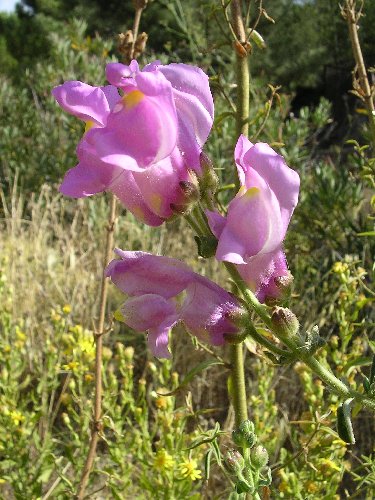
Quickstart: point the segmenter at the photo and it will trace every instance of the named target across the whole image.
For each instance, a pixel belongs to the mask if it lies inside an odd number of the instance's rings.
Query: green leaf
[[[375,231],[367,231],[365,232],[357,233],[358,236],[375,236]]]
[[[211,447],[206,454],[204,464],[205,462],[205,477],[208,482],[210,475],[211,458],[213,453],[213,449]]]
[[[369,382],[371,385],[375,380],[375,356],[374,354],[372,361],[370,373]]]
[[[359,357],[353,360],[352,360],[345,365],[344,364],[343,371],[345,373],[347,373],[350,369],[351,368],[359,366],[366,366],[370,365],[372,361],[370,357]]]
[[[343,441],[349,444],[355,444],[355,439],[351,420],[350,409],[350,405],[354,398],[350,398],[340,405],[337,410],[337,428],[339,436]]]
[[[214,256],[215,255],[218,243],[217,239],[213,236],[195,236],[194,238],[197,244],[199,257],[200,256],[204,258],[209,258]]]
[[[363,386],[366,393],[370,393],[371,387],[369,380],[365,375],[363,381]]]

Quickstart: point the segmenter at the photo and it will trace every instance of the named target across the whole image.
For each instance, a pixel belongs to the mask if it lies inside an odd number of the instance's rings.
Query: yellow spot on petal
[[[125,322],[125,318],[123,314],[120,309],[119,309],[114,312],[114,319],[115,319],[120,322]]]
[[[95,124],[94,121],[90,120],[88,120],[87,122],[86,120],[85,133],[89,131]]]
[[[253,188],[249,188],[244,195],[245,196],[248,198],[252,198],[258,194],[259,194],[260,191],[259,188],[255,187],[251,187]]]
[[[161,208],[163,200],[161,195],[159,194],[155,193],[151,195],[150,202],[152,208],[155,212],[159,212]]]
[[[142,92],[138,90],[134,90],[129,93],[124,95],[122,99],[123,102],[126,109],[131,109],[137,105],[143,100],[144,96]]]
[[[143,209],[140,207],[134,207],[132,210],[133,213],[135,217],[139,219],[140,221],[144,221],[145,217],[145,215]]]

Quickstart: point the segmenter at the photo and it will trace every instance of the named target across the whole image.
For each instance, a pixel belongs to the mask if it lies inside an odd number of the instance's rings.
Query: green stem
[[[251,337],[257,342],[270,351],[275,354],[285,357],[293,357],[293,354],[289,351],[284,350],[279,348],[266,338],[259,334],[256,329],[252,322],[251,323],[250,319],[246,325],[246,333]]]
[[[270,308],[267,306],[259,302],[254,293],[253,293],[248,289],[246,284],[233,263],[224,262],[225,267],[245,299],[247,304],[250,304],[251,307],[250,311],[254,310],[261,318],[267,326],[271,327],[270,314],[269,315]]]
[[[375,410],[375,400],[349,388],[331,372],[331,370],[323,365],[312,355],[303,350],[300,345],[298,345],[294,339],[278,335],[274,332],[270,312],[270,308],[260,303],[252,292],[248,290],[242,278],[233,264],[225,263],[226,268],[242,294],[246,302],[249,314],[254,310],[275,335],[291,350],[296,359],[300,359],[302,361],[330,387],[333,391],[344,398],[353,397],[364,406]]]
[[[190,214],[185,214],[184,216],[186,220],[191,227],[198,236],[203,236],[205,233],[204,229],[200,226],[196,219]]]
[[[248,125],[249,115],[250,76],[249,73],[248,52],[244,49],[244,53],[236,52],[236,79],[237,87],[236,110],[236,141],[240,134],[248,136],[249,124]],[[231,9],[232,24],[235,36],[240,44],[245,44],[246,40],[246,33],[241,10],[241,0],[232,0],[230,5]],[[240,186],[239,184],[239,180],[236,175],[235,183],[238,191]]]
[[[207,236],[213,235],[212,234],[211,230],[208,224],[207,218],[201,206],[200,205],[196,205],[193,210],[192,213],[195,217],[200,226],[203,230],[203,234]]]
[[[236,56],[237,89],[237,104],[236,125],[237,137],[241,134],[248,136],[249,124],[248,122],[249,118],[249,82],[250,84],[248,58],[237,55]]]
[[[236,427],[237,427],[248,418],[246,394],[243,355],[243,343],[230,345],[230,357],[232,381],[232,400],[235,413],[235,417]]]

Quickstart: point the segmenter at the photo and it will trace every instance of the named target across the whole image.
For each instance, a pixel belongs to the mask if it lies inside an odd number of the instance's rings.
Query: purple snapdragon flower
[[[240,331],[233,321],[233,317],[242,310],[238,300],[232,295],[213,282],[191,270],[187,265],[176,259],[160,256],[138,251],[123,251],[117,248],[115,251],[120,258],[112,261],[107,267],[106,274],[118,288],[128,296],[121,309],[126,324],[138,332],[148,331],[148,343],[154,355],[158,357],[171,357],[168,349],[169,331],[174,325],[182,321],[190,333],[202,340],[213,345],[223,345],[226,336],[236,336]],[[184,293],[182,302],[177,300],[177,296]]]
[[[85,197],[104,191],[112,191],[128,209],[140,220],[151,226],[158,226],[173,215],[173,206],[183,206],[186,198],[186,185],[194,181],[194,172],[199,175],[201,171],[199,156],[213,124],[213,102],[206,74],[199,68],[183,64],[160,65],[157,61],[140,70],[136,61],[132,61],[129,66],[118,63],[108,63],[106,70],[107,78],[111,85],[95,87],[76,81],[67,82],[53,89],[52,93],[63,109],[86,122],[86,131],[77,148],[78,165],[67,172],[60,189],[63,194],[74,197]]]
[[[218,239],[216,259],[237,264],[237,269],[247,284],[256,294],[259,300],[263,301],[268,297],[277,297],[280,293],[275,279],[287,276],[289,272],[282,246],[291,217],[298,200],[300,180],[298,173],[287,166],[282,156],[278,155],[270,146],[264,143],[253,144],[241,134],[235,149],[235,158],[241,187],[235,198],[229,204],[226,217],[216,212],[206,211],[211,230]]]

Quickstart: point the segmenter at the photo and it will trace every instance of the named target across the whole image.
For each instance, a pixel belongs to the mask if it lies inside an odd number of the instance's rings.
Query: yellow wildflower
[[[77,343],[81,352],[84,354],[85,358],[89,361],[94,359],[95,357],[95,346],[94,341],[92,335],[88,334],[84,334],[86,335],[82,335],[82,337],[78,339]]]
[[[64,305],[62,309],[63,313],[67,315],[70,314],[71,310],[71,306],[69,304],[65,304],[67,305]]]
[[[21,331],[17,326],[16,328],[16,336],[18,340],[23,342],[26,341],[27,336],[26,335],[25,333]]]
[[[25,416],[16,410],[12,411],[11,411],[9,415],[13,423],[18,426],[19,425],[25,420]]]
[[[334,264],[332,267],[333,272],[338,273],[342,273],[346,272],[349,268],[348,264],[340,261],[339,261],[335,263]]]
[[[329,459],[321,459],[320,462],[320,469],[321,471],[325,471],[329,473],[330,471],[334,471],[341,472],[341,469],[336,463]]]
[[[62,366],[63,369],[69,371],[75,372],[78,371],[79,365],[80,364],[76,361],[70,361],[70,362]]]
[[[174,465],[174,461],[172,456],[164,449],[160,449],[156,454],[153,465],[159,471],[171,469]]]
[[[0,484],[5,484],[6,482],[6,480],[2,478],[0,478]]]
[[[86,373],[84,377],[84,378],[87,383],[91,383],[94,379],[94,376],[90,373]]]
[[[194,481],[202,478],[202,474],[201,472],[197,467],[197,461],[193,459],[189,459],[179,464],[178,468],[181,476],[181,478],[186,479],[188,478]]]
[[[310,493],[316,493],[318,490],[319,489],[317,485],[312,481],[308,481],[305,485],[305,489]]]

